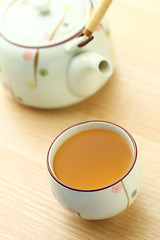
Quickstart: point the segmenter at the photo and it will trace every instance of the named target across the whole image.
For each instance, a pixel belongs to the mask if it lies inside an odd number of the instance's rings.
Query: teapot
[[[98,2],[94,0],[10,0],[4,2],[0,10],[0,79],[7,92],[18,102],[25,105],[38,108],[56,108],[65,107],[80,102],[94,94],[106,83],[113,73],[114,63],[113,49],[109,29],[106,20],[104,17],[94,33],[94,39],[87,44],[86,36],[81,34],[90,16],[92,9],[96,7]]]

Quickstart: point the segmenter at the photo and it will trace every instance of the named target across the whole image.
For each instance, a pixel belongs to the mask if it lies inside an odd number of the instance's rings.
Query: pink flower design
[[[26,61],[31,61],[33,57],[33,53],[30,51],[26,51],[23,55],[23,59]]]
[[[123,187],[122,183],[120,182],[118,183],[112,187],[112,191],[113,193],[117,193],[120,192]]]
[[[100,25],[99,25],[96,30],[96,32],[99,32],[101,29]]]
[[[9,90],[10,89],[9,85],[5,82],[3,82],[3,85],[6,90]]]
[[[78,214],[78,212],[72,208],[69,207],[68,209],[71,213],[76,214]]]
[[[51,34],[47,32],[43,33],[43,36],[42,36],[44,40],[45,40],[49,41],[51,36]]]

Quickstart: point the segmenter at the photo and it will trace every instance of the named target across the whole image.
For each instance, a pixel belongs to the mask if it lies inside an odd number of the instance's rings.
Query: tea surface
[[[53,166],[54,173],[61,182],[71,187],[85,190],[101,188],[111,184],[115,182],[121,178],[128,171],[132,164],[133,160],[133,155],[132,150],[127,141],[121,136],[116,133],[106,130],[102,130],[96,129],[94,130],[88,130],[77,134],[67,140],[59,149],[54,157]]]

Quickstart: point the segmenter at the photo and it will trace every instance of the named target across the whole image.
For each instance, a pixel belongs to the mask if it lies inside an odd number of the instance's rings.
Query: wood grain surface
[[[107,16],[111,31],[114,47],[116,63],[115,71],[109,82],[93,96],[79,104],[68,108],[53,110],[39,110],[19,105],[12,99],[7,97],[6,92],[1,84],[0,89],[0,240],[81,240],[160,240],[160,0],[115,0],[110,7]],[[116,217],[107,220],[95,221],[89,221],[83,220],[67,212],[61,207],[52,194],[48,181],[46,162],[47,151],[52,141],[62,130],[75,123],[95,119],[111,121],[124,127],[133,134],[138,144],[143,168],[143,179],[139,195],[131,207]]]

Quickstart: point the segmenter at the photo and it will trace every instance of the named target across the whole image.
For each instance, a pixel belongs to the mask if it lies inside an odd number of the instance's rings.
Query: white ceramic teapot
[[[13,96],[19,102],[29,106],[41,108],[56,108],[63,107],[77,103],[92,95],[103,86],[113,73],[113,51],[111,43],[109,29],[104,18],[94,34],[94,40],[82,47],[78,47],[79,44],[85,41],[85,36],[79,37],[90,15],[91,10],[97,2],[89,0],[13,0],[5,1],[0,11],[0,78],[4,86]]]

